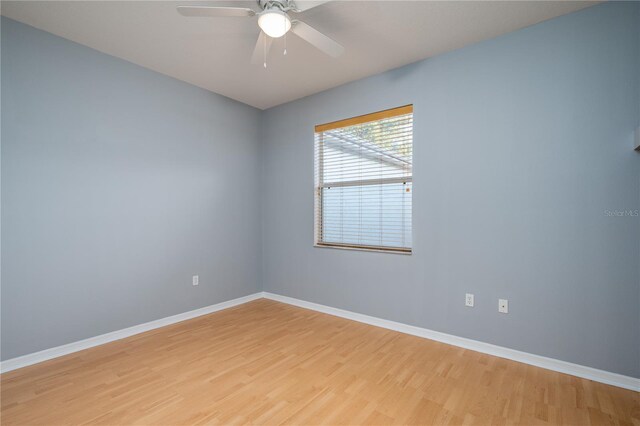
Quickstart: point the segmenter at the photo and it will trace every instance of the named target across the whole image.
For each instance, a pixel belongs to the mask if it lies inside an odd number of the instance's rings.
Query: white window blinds
[[[409,105],[315,127],[315,170],[316,180],[315,225],[316,246],[326,246],[380,250],[410,253],[412,245],[412,174],[413,106]]]

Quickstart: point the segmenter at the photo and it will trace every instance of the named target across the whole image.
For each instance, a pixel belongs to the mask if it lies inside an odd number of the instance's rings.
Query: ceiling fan
[[[266,57],[274,38],[280,38],[290,31],[329,56],[338,57],[343,53],[344,49],[341,45],[302,21],[290,18],[289,13],[300,13],[325,3],[330,0],[302,1],[297,3],[292,0],[256,0],[262,11],[257,12],[250,8],[238,7],[192,6],[177,6],[178,12],[184,16],[193,17],[249,17],[258,16],[258,25],[261,30],[251,59],[252,63],[257,64],[262,62],[266,69]]]

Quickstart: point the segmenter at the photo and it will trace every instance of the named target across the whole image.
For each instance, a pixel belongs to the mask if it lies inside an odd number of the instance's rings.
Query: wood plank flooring
[[[638,393],[439,343],[267,300],[263,299],[4,374],[0,377],[1,395],[1,421],[3,425],[68,424],[137,425],[247,424],[422,424],[507,424],[640,425],[640,398]]]

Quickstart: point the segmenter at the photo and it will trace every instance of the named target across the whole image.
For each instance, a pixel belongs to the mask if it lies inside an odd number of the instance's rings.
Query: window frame
[[[328,242],[323,242],[323,189],[337,186],[348,187],[357,187],[369,184],[411,183],[411,196],[413,200],[413,159],[412,162],[411,177],[398,177],[366,179],[360,181],[332,182],[327,183],[322,181],[324,170],[324,154],[317,151],[324,147],[324,142],[316,142],[316,135],[325,131],[367,123],[404,115],[412,114],[412,122],[411,133],[413,146],[413,103],[402,106],[388,109],[315,126],[314,131],[314,217],[313,221],[314,231],[314,247],[386,253],[409,255],[413,254],[413,240],[410,247],[381,246],[361,244]],[[413,233],[413,214],[411,214],[410,232]],[[413,202],[411,202],[411,208],[413,211]]]

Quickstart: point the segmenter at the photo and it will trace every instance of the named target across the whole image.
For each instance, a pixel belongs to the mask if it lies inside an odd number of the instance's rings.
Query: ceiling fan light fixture
[[[286,13],[278,9],[264,11],[259,17],[258,22],[259,27],[270,37],[275,38],[281,37],[291,29],[291,21]]]

